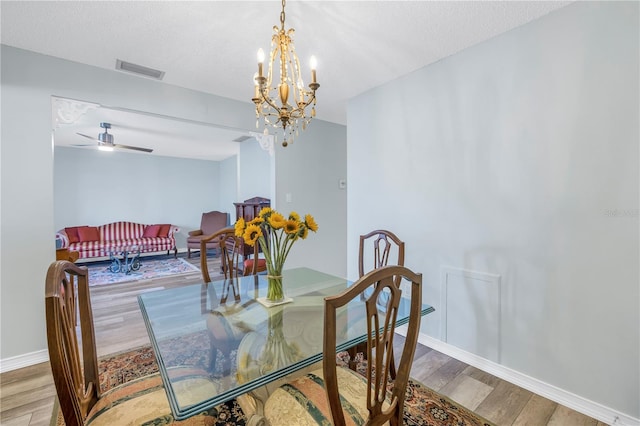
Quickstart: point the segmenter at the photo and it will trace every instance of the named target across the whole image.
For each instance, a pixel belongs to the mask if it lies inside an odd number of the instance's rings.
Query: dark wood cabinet
[[[253,197],[242,202],[234,203],[236,211],[236,220],[242,217],[247,222],[258,216],[258,215],[262,208],[270,206],[270,199],[259,197]]]

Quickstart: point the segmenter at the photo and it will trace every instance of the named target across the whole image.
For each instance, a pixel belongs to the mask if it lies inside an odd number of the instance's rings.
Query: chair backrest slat
[[[238,277],[240,269],[239,264],[240,257],[242,253],[242,238],[235,235],[235,231],[233,227],[226,227],[212,234],[202,238],[200,244],[201,271],[205,283],[211,282],[208,268],[207,255],[207,243],[213,242],[217,242],[220,252],[222,267],[224,273],[225,279],[234,278]]]
[[[88,271],[86,267],[80,267],[69,261],[56,261],[49,266],[45,284],[45,303],[48,347],[51,368],[62,413],[67,425],[82,425],[87,414],[99,398],[99,382],[94,330],[88,282]],[[78,318],[80,323],[82,357],[76,328]],[[74,288],[77,281],[77,292]]]
[[[359,276],[362,277],[368,272],[388,265],[392,249],[397,253],[397,258],[394,264],[404,266],[405,243],[401,240],[391,231],[379,229],[360,236],[359,251]],[[372,259],[367,255],[368,251],[367,245],[373,246],[372,255]],[[367,268],[365,264],[367,260],[371,261],[371,268]]]
[[[328,400],[335,425],[344,425],[345,421],[338,389],[336,356],[337,321],[336,317],[338,309],[346,305],[355,298],[362,298],[366,307],[367,323],[367,352],[368,356],[367,377],[367,406],[369,413],[369,418],[366,424],[382,424],[390,420],[392,424],[403,424],[404,398],[417,342],[421,317],[422,293],[422,276],[402,266],[391,265],[378,268],[366,274],[339,295],[325,297],[325,311],[323,353],[323,371]],[[397,373],[390,396],[387,393],[391,363],[393,359],[393,339],[399,306],[403,293],[399,284],[404,279],[410,283],[410,308],[408,328]]]

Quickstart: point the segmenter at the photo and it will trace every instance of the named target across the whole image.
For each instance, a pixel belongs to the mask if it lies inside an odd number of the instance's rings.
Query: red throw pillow
[[[78,234],[80,243],[81,242],[96,241],[100,240],[99,232],[97,227],[92,227],[86,226],[88,227],[82,227],[78,228]]]
[[[149,225],[144,228],[144,232],[143,233],[142,238],[153,238],[158,237],[158,234],[160,230],[161,225]]]
[[[69,243],[75,243],[79,242],[79,240],[78,229],[81,227],[68,227],[70,228],[65,228],[65,231],[69,240]]]
[[[165,238],[169,236],[168,235],[171,225],[169,224],[159,224],[161,225],[156,225],[160,227],[157,237],[163,237]]]

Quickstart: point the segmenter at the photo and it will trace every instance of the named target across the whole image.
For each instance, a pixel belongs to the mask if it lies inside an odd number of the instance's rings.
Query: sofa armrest
[[[59,248],[65,248],[69,247],[70,244],[69,239],[64,229],[61,230],[57,232],[56,232],[55,236],[56,240],[60,240],[62,244]]]
[[[200,230],[189,231],[188,235],[191,236],[196,236],[203,235],[203,231],[199,229]]]
[[[180,232],[180,228],[179,227],[174,225],[170,225],[170,228],[167,236],[170,238],[174,238],[174,235]]]

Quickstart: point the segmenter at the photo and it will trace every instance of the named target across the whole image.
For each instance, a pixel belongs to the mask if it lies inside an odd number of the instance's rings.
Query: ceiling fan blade
[[[98,140],[94,137],[80,133],[76,133],[76,134],[87,138],[92,140],[96,141]]]
[[[113,145],[118,148],[121,148],[135,150],[149,153],[153,152],[153,149],[124,145],[118,144]]]

